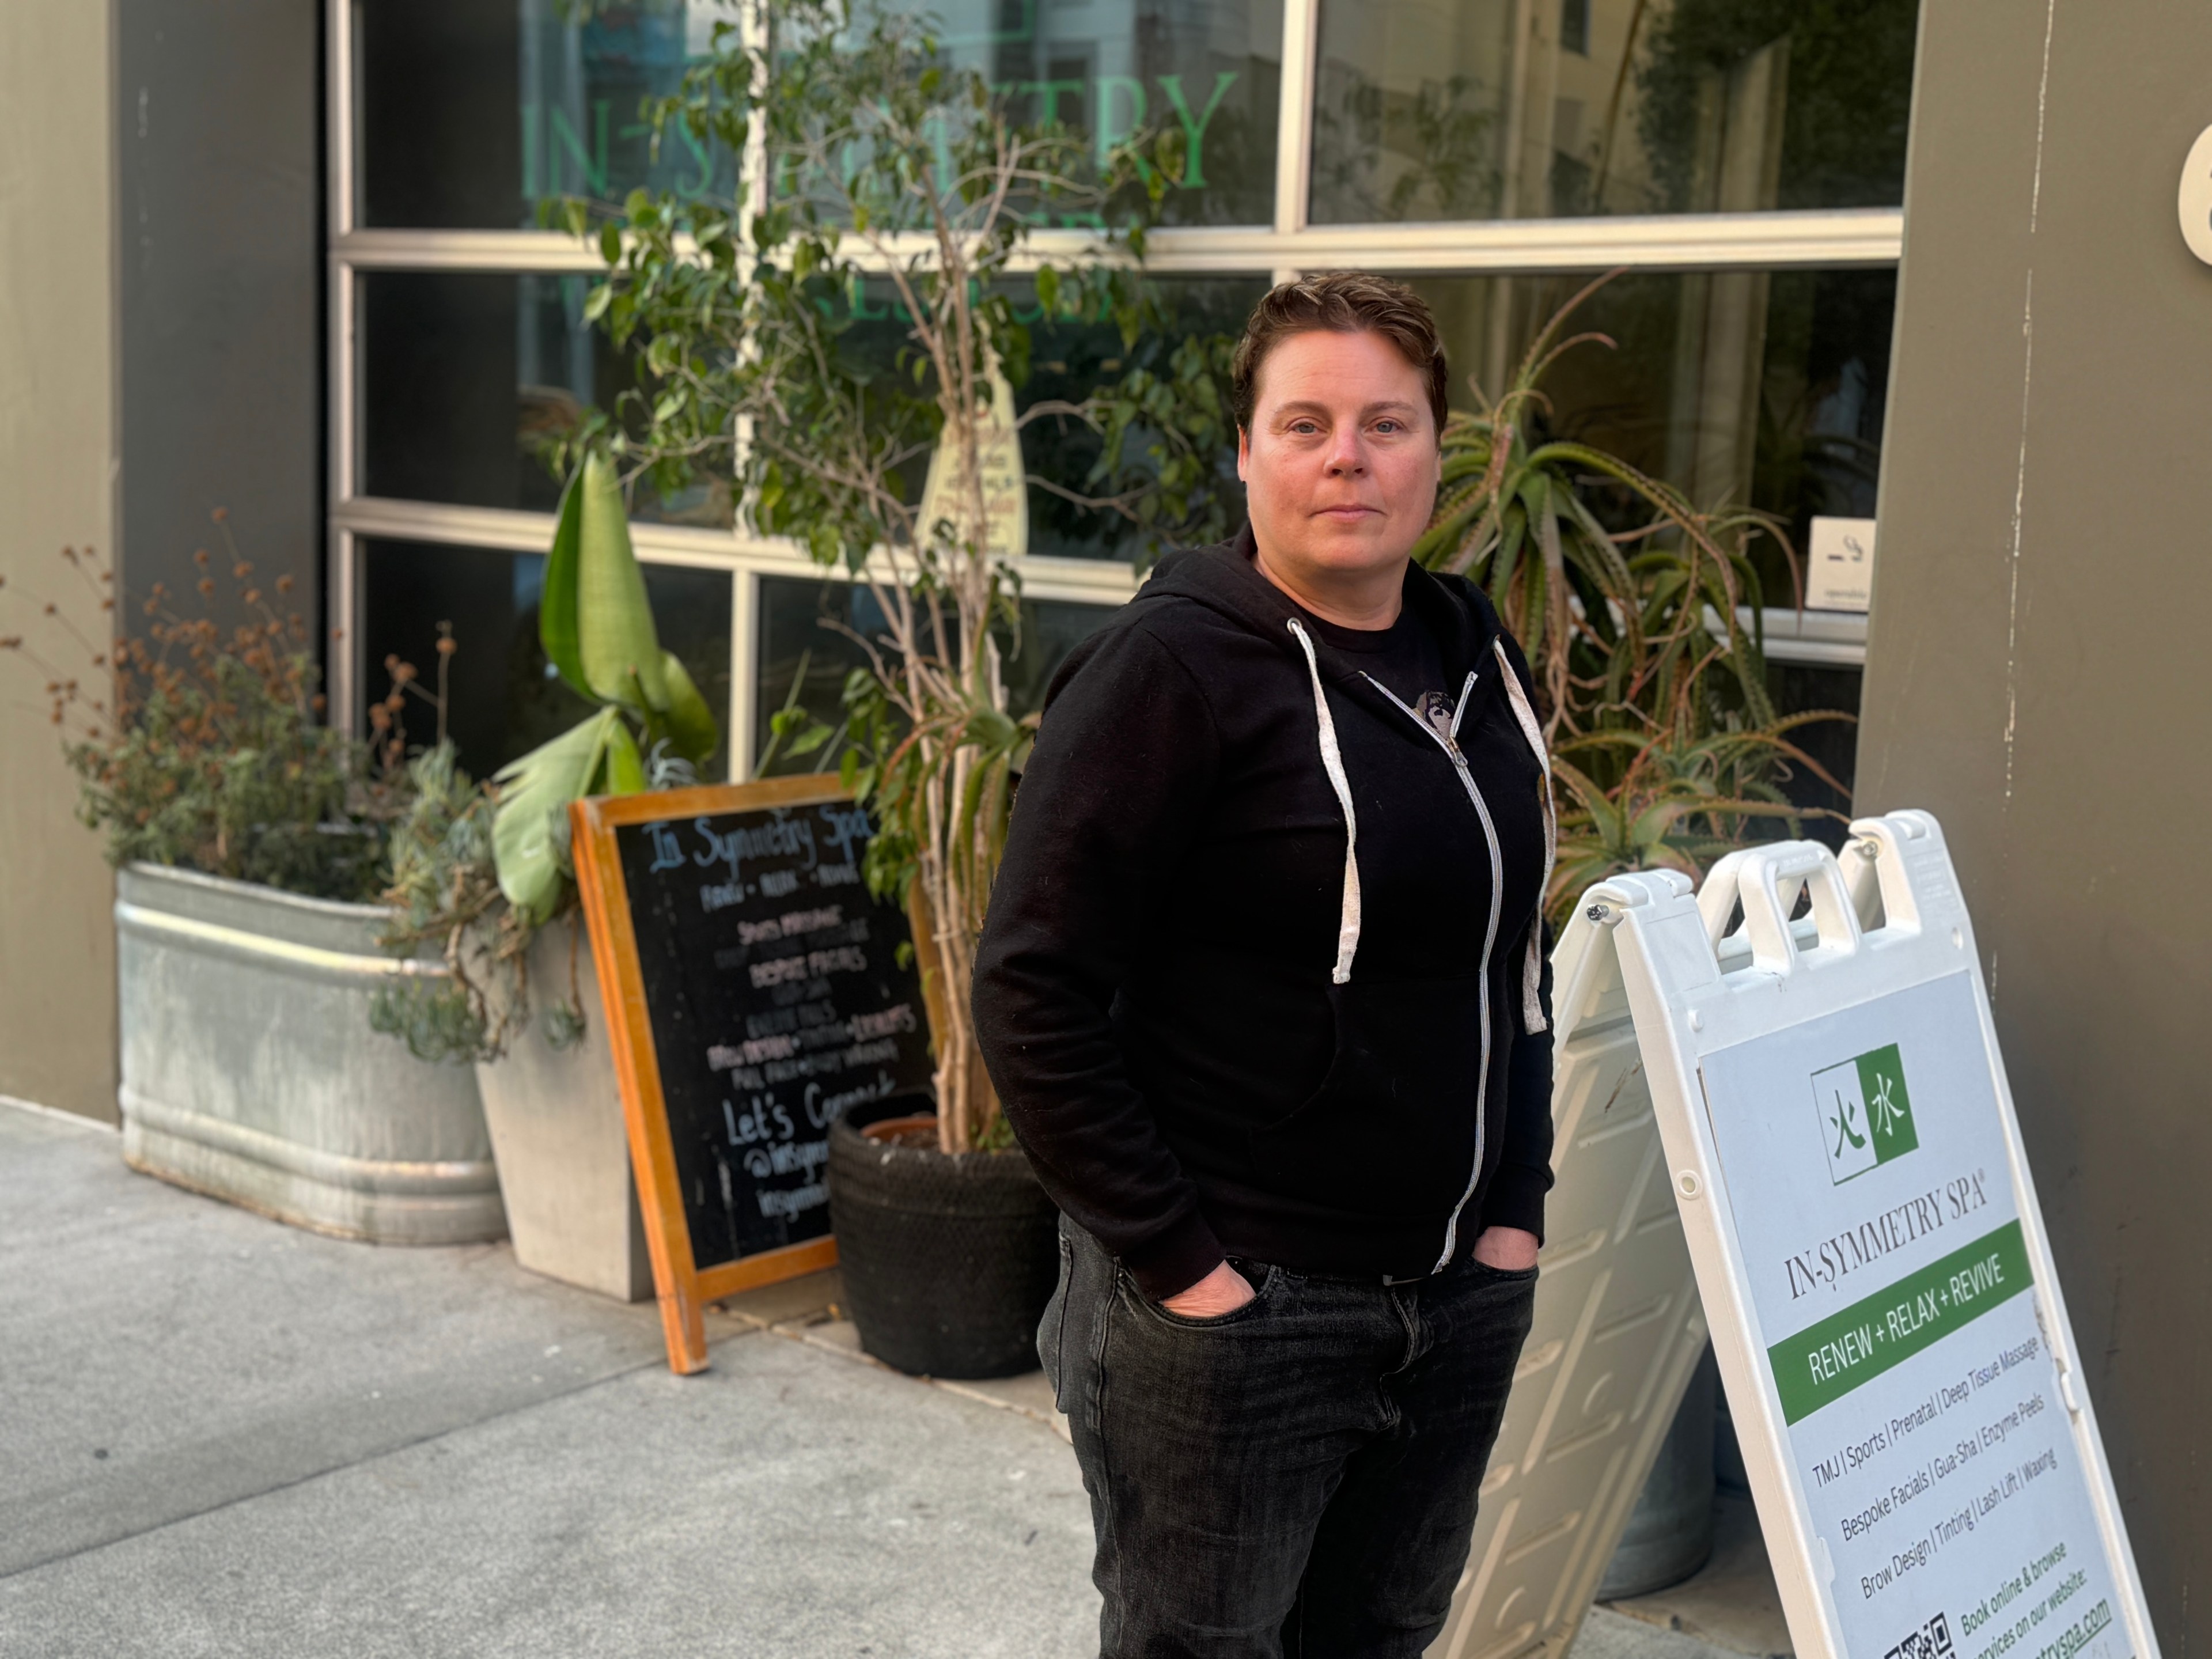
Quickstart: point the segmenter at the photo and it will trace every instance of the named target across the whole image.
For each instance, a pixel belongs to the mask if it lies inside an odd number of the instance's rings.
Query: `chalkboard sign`
[[[825,1176],[830,1124],[850,1108],[924,1087],[931,1077],[927,1016],[902,910],[872,900],[860,872],[872,825],[833,776],[822,775],[578,801],[572,808],[573,844],[622,1091],[633,1161],[673,1369],[690,1373],[706,1365],[702,1305],[738,1290],[833,1265]]]

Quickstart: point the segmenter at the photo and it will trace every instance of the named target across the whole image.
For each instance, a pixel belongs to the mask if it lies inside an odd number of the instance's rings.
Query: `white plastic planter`
[[[544,1036],[544,1011],[569,995],[570,932],[565,924],[546,927],[532,944],[529,964],[533,1015],[501,1060],[476,1068],[518,1263],[533,1272],[625,1301],[640,1301],[653,1295],[653,1276],[630,1164],[625,1124],[590,946],[580,934],[576,939],[576,987],[586,1023],[581,1042],[557,1050]]]
[[[468,1066],[418,1061],[400,1042],[371,1030],[368,1010],[376,988],[397,974],[443,974],[442,963],[395,961],[375,943],[388,917],[380,908],[324,901],[180,870],[136,863],[119,872],[117,918],[125,1159],[135,1169],[301,1227],[387,1244],[450,1244],[498,1239],[507,1230],[476,1078]]]

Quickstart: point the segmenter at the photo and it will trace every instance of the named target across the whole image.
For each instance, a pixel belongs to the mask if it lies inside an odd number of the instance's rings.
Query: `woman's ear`
[[[1249,483],[1249,465],[1250,449],[1248,430],[1240,425],[1237,429],[1237,472],[1240,481]],[[1439,450],[1439,482],[1441,477],[1441,453]]]

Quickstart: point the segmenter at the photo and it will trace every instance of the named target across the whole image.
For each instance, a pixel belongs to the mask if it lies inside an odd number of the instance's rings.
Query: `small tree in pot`
[[[1009,712],[1000,653],[1021,626],[1003,530],[1031,484],[1151,526],[1227,527],[1219,459],[1229,447],[1225,340],[1194,338],[1080,404],[1041,400],[1016,416],[1011,389],[1026,377],[1030,344],[1012,289],[1018,263],[1048,318],[1113,319],[1127,348],[1164,321],[1138,274],[1146,226],[1180,167],[1180,137],[1104,149],[1069,127],[1018,122],[977,72],[952,66],[924,20],[820,0],[793,0],[772,10],[772,40],[725,27],[677,94],[653,108],[656,125],[754,155],[755,200],[717,203],[634,193],[620,219],[598,228],[610,274],[586,304],[619,343],[642,338],[642,388],[585,437],[672,486],[699,469],[732,471],[754,529],[799,540],[823,566],[842,566],[870,590],[884,623],[845,691],[854,742],[842,757],[842,776],[878,823],[866,860],[872,889],[908,907],[930,1007],[935,1055],[936,1152],[952,1158],[1011,1145],[969,1020],[970,966],[1006,831],[1012,785],[1034,728]],[[1021,469],[1018,430],[1048,417],[1088,422],[1104,441],[1085,493]],[[868,1316],[854,1185],[832,1200],[856,1315],[872,1351],[884,1352]],[[904,334],[888,364],[856,325],[856,301],[869,290],[886,294]],[[1018,1161],[966,1182],[1023,1182],[1028,1243],[1050,1211]],[[1054,226],[1091,229],[1062,258],[1037,260],[1033,232]],[[971,1279],[988,1249],[960,1264],[910,1267],[920,1280]],[[1036,1305],[1010,1316],[1026,1356]],[[562,210],[579,234],[589,228],[588,205]],[[831,735],[814,727],[793,745],[804,753]]]

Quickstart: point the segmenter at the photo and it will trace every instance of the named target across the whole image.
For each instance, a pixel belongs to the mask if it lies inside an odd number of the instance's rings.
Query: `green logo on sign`
[[[1811,1079],[1823,1144],[1826,1149],[1832,1183],[1839,1184],[1918,1147],[1899,1047],[1893,1043],[1814,1073]]]

